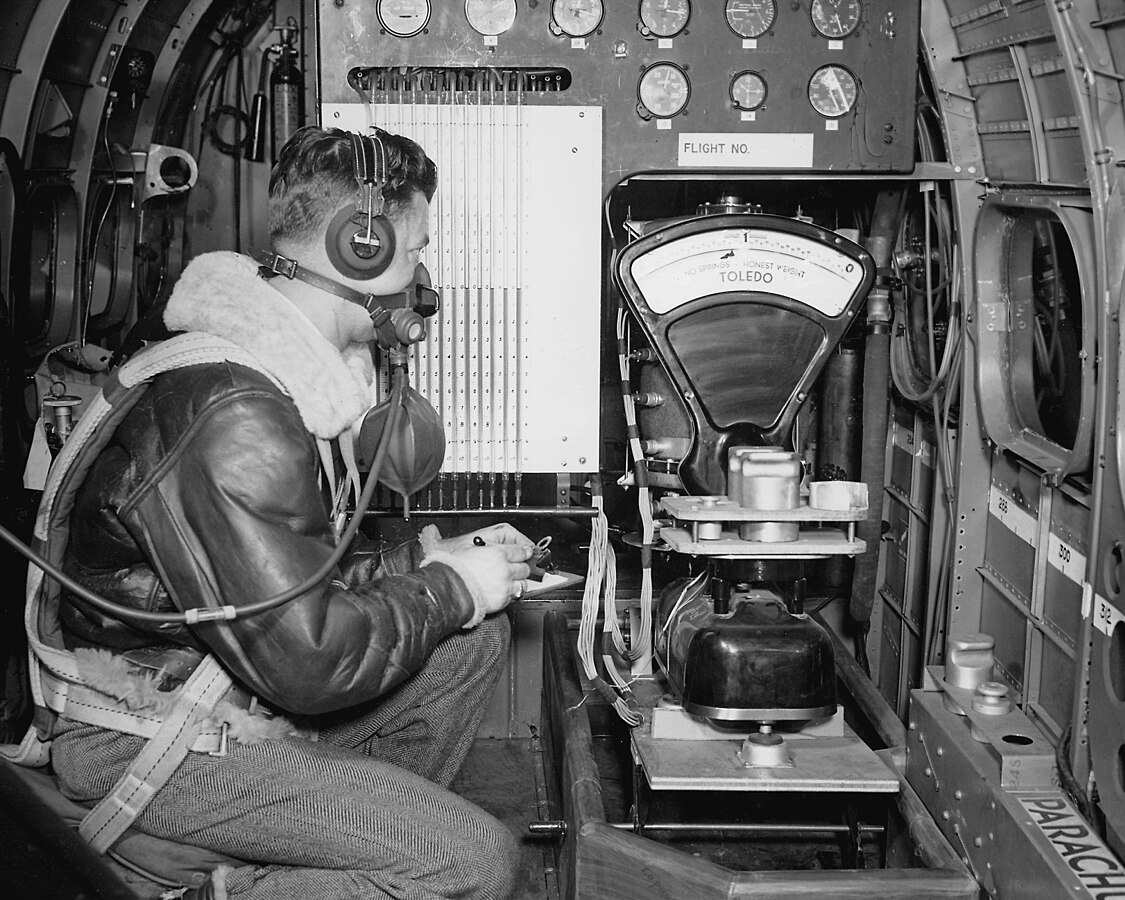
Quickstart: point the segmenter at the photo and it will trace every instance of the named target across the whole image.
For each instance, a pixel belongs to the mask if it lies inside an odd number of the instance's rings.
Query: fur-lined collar
[[[365,412],[372,403],[373,364],[367,344],[353,344],[341,353],[287,299],[259,276],[256,262],[238,253],[220,251],[199,255],[188,264],[173,290],[164,314],[165,325],[172,331],[198,331],[226,339],[251,353],[291,396],[311,434],[324,439],[336,438]],[[342,315],[366,318],[366,311],[344,300],[326,296],[326,302],[342,304]]]

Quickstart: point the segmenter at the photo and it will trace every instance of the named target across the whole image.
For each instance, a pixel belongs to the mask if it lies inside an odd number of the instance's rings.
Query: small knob
[[[1012,709],[1012,703],[1007,685],[997,682],[985,682],[977,686],[974,695],[972,705],[974,710],[983,714],[993,716],[1000,716],[1008,714]]]

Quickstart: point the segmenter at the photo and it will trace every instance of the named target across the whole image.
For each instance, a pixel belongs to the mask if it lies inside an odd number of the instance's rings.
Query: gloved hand
[[[446,541],[440,541],[437,548],[427,555],[422,567],[438,561],[454,569],[465,583],[474,603],[474,614],[464,627],[470,628],[478,624],[486,615],[500,611],[523,592],[530,570],[528,562],[536,546],[509,525],[498,525]],[[482,541],[474,544],[473,537],[479,537]],[[493,543],[482,543],[490,537]]]

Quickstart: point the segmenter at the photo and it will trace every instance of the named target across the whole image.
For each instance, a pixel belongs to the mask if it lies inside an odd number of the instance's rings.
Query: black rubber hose
[[[861,479],[868,488],[868,513],[857,525],[857,537],[866,543],[866,552],[856,556],[849,609],[851,619],[864,626],[870,619],[874,605],[881,533],[888,409],[888,394],[890,379],[890,330],[884,322],[870,328],[865,343],[863,385],[863,429],[861,459]]]
[[[868,488],[868,513],[857,525],[857,537],[865,542],[867,550],[856,558],[849,609],[850,617],[859,628],[859,640],[865,639],[875,601],[881,530],[890,385],[891,291],[890,265],[894,246],[904,208],[902,191],[882,192],[877,200],[866,245],[876,265],[877,280],[868,300],[868,327],[864,355],[863,394],[863,431],[861,455],[861,479]],[[866,657],[866,652],[857,654],[857,659]]]

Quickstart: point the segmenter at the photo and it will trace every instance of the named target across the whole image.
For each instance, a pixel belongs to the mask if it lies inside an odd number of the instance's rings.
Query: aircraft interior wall
[[[542,897],[729,896],[1125,897],[1125,488],[1119,323],[1125,265],[1124,9],[1102,0],[7,0],[0,29],[0,319],[4,326],[0,516],[5,535],[30,545],[46,472],[84,410],[125,360],[168,335],[160,314],[183,267],[202,252],[268,249],[268,177],[284,140],[302,125],[399,132],[420,142],[440,173],[422,262],[440,300],[409,352],[408,380],[436,409],[446,436],[440,473],[409,497],[381,486],[363,516],[365,532],[412,537],[428,522],[453,530],[507,520],[548,544],[566,585],[513,603],[514,649],[480,737],[500,741],[533,736],[543,771],[536,837],[551,862]],[[26,555],[9,539],[0,548],[13,585],[0,609],[0,742],[17,744],[33,718],[23,620]],[[819,840],[844,840],[847,849],[825,857]]]

